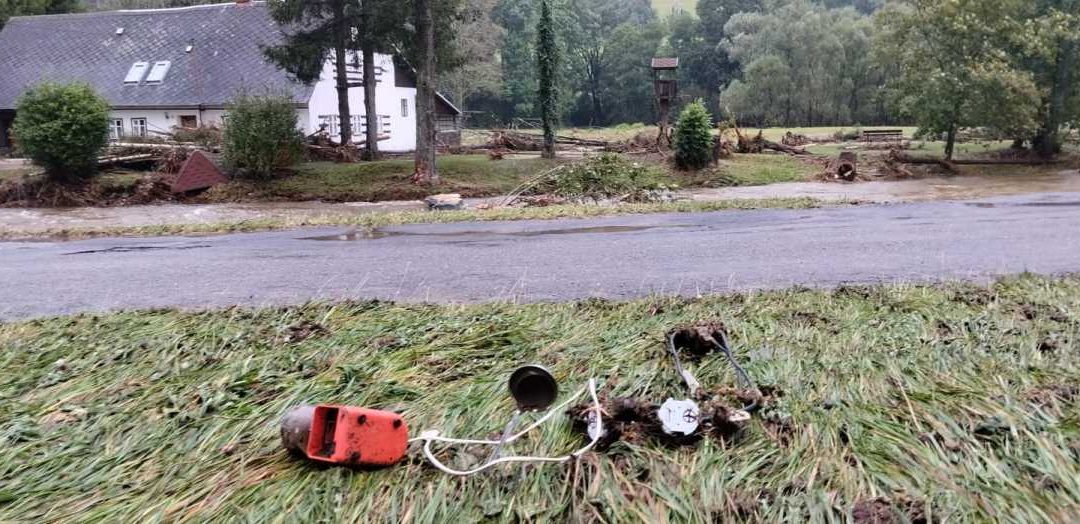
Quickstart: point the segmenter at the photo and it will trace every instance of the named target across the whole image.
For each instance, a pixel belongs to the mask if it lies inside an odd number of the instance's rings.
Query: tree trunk
[[[363,74],[366,130],[365,137],[365,158],[370,161],[378,160],[380,155],[378,143],[379,133],[379,117],[376,106],[376,91],[377,83],[375,71],[374,57],[375,53],[369,40],[363,51]],[[371,4],[370,0],[365,0],[365,6]],[[370,20],[366,15],[364,20]]]
[[[418,62],[417,75],[418,82],[416,107],[417,133],[415,159],[415,169],[412,179],[413,183],[435,185],[440,183],[436,165],[436,126],[434,80],[436,66],[435,41],[432,0],[414,0],[415,7],[417,48],[423,53]]]
[[[948,130],[944,154],[945,160],[951,162],[953,159],[957,134],[957,125],[953,122]]]
[[[537,31],[538,36],[536,45],[537,73],[539,82],[538,97],[538,102],[541,113],[544,137],[542,151],[542,158],[553,159],[556,155],[555,142],[556,144],[555,128],[558,116],[556,78],[559,59],[550,4],[548,0],[541,0],[541,13]]]
[[[338,100],[338,108],[340,141],[343,145],[350,143],[352,138],[351,127],[351,116],[349,100],[349,90],[347,74],[347,55],[348,50],[347,41],[349,37],[345,16],[345,2],[341,0],[334,2],[334,14],[335,18],[334,29],[336,88]]]
[[[1067,96],[1072,87],[1070,82],[1073,64],[1073,55],[1076,45],[1071,42],[1062,42],[1059,48],[1058,58],[1054,80],[1050,95],[1049,106],[1044,115],[1044,121],[1034,141],[1034,145],[1040,155],[1045,158],[1049,158],[1060,152],[1061,142],[1060,130],[1066,108]]]

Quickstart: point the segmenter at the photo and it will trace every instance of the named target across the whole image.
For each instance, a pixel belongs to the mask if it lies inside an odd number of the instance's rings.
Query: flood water
[[[763,186],[694,190],[691,197],[697,200],[706,200],[736,198],[787,198],[812,197],[827,201],[851,200],[875,202],[892,202],[942,200],[962,200],[1047,192],[1080,192],[1080,170],[1061,170],[1056,172],[1020,173],[1013,175],[973,175],[942,177],[933,177],[909,180],[842,183],[804,182],[776,184]]]
[[[272,218],[291,219],[349,216],[382,212],[426,209],[425,205],[418,201],[334,204],[321,202],[222,204],[195,205],[173,204],[103,208],[38,209],[0,209],[0,229],[25,232],[96,227],[131,227],[170,224],[201,224],[255,220]],[[850,183],[803,182],[744,187],[685,190],[681,196],[696,200],[754,199],[811,197],[825,201],[903,202],[910,201],[974,199],[1042,192],[1080,192],[1080,170],[1063,170],[1055,172],[1032,173],[1019,169],[1016,175],[982,175],[926,178],[900,181],[881,181]],[[484,200],[467,200],[467,204],[474,205]],[[500,202],[502,198],[493,198],[490,202]]]

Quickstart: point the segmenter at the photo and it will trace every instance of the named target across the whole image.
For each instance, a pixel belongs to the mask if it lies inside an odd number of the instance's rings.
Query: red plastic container
[[[408,445],[408,428],[399,414],[357,407],[325,405],[320,405],[315,408],[306,450],[307,455],[311,460],[340,465],[381,467],[394,465],[405,458]]]

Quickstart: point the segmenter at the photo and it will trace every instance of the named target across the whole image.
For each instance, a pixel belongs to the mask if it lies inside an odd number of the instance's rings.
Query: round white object
[[[700,409],[697,403],[691,400],[682,400],[668,399],[659,409],[658,416],[662,424],[662,428],[668,435],[680,434],[688,436],[694,433],[699,426],[700,416]]]

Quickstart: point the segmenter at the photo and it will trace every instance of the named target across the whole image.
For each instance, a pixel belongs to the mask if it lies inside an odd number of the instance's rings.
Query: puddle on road
[[[692,226],[597,226],[593,227],[549,229],[525,231],[512,231],[506,232],[485,230],[481,231],[431,232],[389,231],[378,229],[370,232],[352,231],[341,234],[299,238],[300,240],[323,241],[350,241],[369,240],[396,237],[414,236],[421,237],[437,237],[456,238],[482,236],[498,236],[531,237],[554,235],[613,233],[625,233],[645,231],[659,229],[673,229],[684,228]]]

